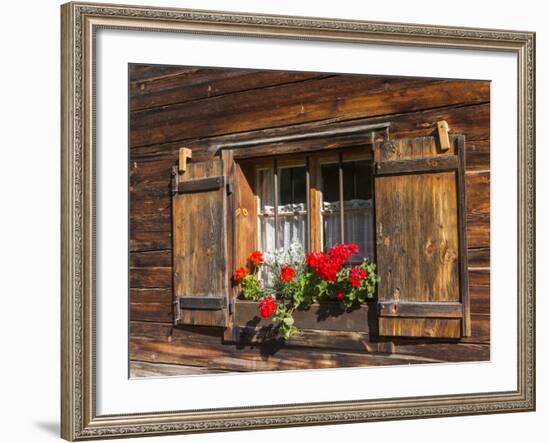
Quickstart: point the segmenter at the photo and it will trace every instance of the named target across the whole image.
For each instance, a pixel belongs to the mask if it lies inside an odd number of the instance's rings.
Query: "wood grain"
[[[173,365],[169,364],[144,362],[140,361],[130,361],[130,378],[148,378],[172,376],[191,375],[197,375],[215,373],[222,373],[227,371],[219,370],[213,370],[206,367],[198,366]]]
[[[309,354],[309,349],[328,350],[332,362],[319,363],[319,367],[354,365],[357,359],[338,355],[370,352],[370,358],[388,364],[398,361],[410,363],[426,357],[431,361],[478,361],[489,359],[490,303],[489,271],[490,261],[490,132],[490,105],[489,82],[472,82],[460,80],[431,81],[427,79],[339,76],[316,73],[290,73],[191,67],[130,65],[132,110],[130,119],[132,138],[129,167],[130,195],[130,245],[131,316],[145,320],[132,322],[131,337],[138,337],[151,347],[146,350],[134,347],[133,358],[145,361],[188,361],[182,366],[197,365],[235,371],[242,370],[310,367],[320,354]],[[196,326],[186,330],[171,327],[171,272],[158,269],[172,270],[172,236],[170,196],[171,168],[177,161],[178,148],[183,145],[194,150],[191,164],[210,159],[220,143],[264,136],[278,136],[345,125],[347,119],[350,124],[368,124],[391,120],[391,139],[434,136],[438,120],[447,120],[451,134],[464,134],[466,138],[467,237],[472,321],[472,336],[457,343],[430,338],[398,339],[377,343],[372,335],[351,338],[348,332],[305,333],[290,346],[295,352],[287,363],[282,361],[286,356],[279,352],[273,357],[260,347],[250,348],[241,369],[234,361],[241,359],[240,350],[222,343],[222,329]],[[305,140],[284,145],[291,150],[316,150],[366,146],[362,134],[323,140]],[[245,234],[246,228],[243,223],[240,237],[243,242],[240,261],[252,244]],[[380,360],[388,346],[399,359]],[[282,145],[274,144],[265,147],[262,155],[271,154]],[[195,357],[203,348],[216,350],[208,357]],[[379,134],[376,142],[382,142],[384,135]],[[177,356],[187,346],[189,351]],[[249,156],[254,149],[246,148]]]
[[[171,322],[173,319],[173,312],[171,303],[158,303],[154,302],[138,303],[131,302],[130,305],[130,321],[138,321]]]
[[[131,113],[130,146],[134,147],[168,142],[201,136],[206,133],[211,136],[271,127],[321,120],[334,117],[350,119],[365,116],[386,115],[455,104],[488,102],[489,96],[489,83],[452,80],[395,79],[391,78],[360,76],[332,77],[309,82],[307,87],[300,83],[238,93],[197,102],[180,104]]]
[[[466,162],[468,170],[488,170],[490,153],[489,148],[489,130],[490,106],[486,103],[481,104],[452,106],[435,109],[395,114],[391,116],[391,139],[427,136],[433,135],[435,130],[435,121],[440,118],[448,119],[453,132],[465,135],[467,141],[466,150]],[[218,136],[206,134],[198,138],[184,139],[185,144],[193,149],[194,158],[198,161],[210,158],[221,143],[245,140],[252,138],[282,136],[344,126],[348,123],[337,118],[301,124],[294,124]],[[262,149],[250,146],[242,151],[254,156],[272,155],[275,149],[285,148],[297,152],[301,150],[335,149],[365,144],[364,134],[342,135],[324,141],[321,147],[318,140],[308,139],[287,143],[276,143],[265,145]],[[174,159],[182,141],[169,143],[155,144],[131,149],[132,160],[149,160]],[[365,117],[353,120],[348,124],[371,124],[389,121],[385,115],[380,117]],[[377,141],[383,141],[383,134],[377,135]]]
[[[461,321],[460,319],[414,318],[401,318],[379,317],[379,331],[380,335],[387,336],[420,337],[433,337],[460,338],[461,334]]]
[[[225,225],[225,216],[224,189],[216,189],[211,191],[174,195],[173,200],[173,215],[174,227],[173,231],[174,271],[174,286],[175,296],[197,295],[212,296],[226,295],[228,286],[226,272],[226,254],[224,244],[226,240]],[[223,163],[219,160],[189,164],[186,172],[180,179],[184,182],[223,175]]]
[[[172,255],[171,250],[161,250],[159,251],[154,251],[132,252],[130,255],[130,267],[172,267]]]
[[[305,331],[294,338],[294,343],[289,346],[281,347],[269,341],[263,345],[249,345],[223,342],[221,329],[200,327],[174,327],[168,324],[144,322],[131,322],[131,355],[133,360],[190,365],[199,365],[226,371],[244,371],[261,370],[296,369],[308,368],[308,363],[314,368],[406,364],[425,362],[457,361],[483,361],[489,359],[489,346],[482,344],[464,344],[420,341],[412,342],[408,340],[378,342],[368,341],[359,334],[309,330]]]
[[[240,349],[229,344],[205,347],[191,341],[184,344],[132,337],[130,341],[130,356],[132,360],[138,360],[176,364],[191,365],[202,365],[210,368],[237,371],[284,370],[379,366],[418,363],[433,363],[439,360],[408,355],[403,356],[397,355],[365,354],[346,352],[339,352],[308,350],[307,354],[301,349],[269,347]]]
[[[130,268],[130,288],[163,288],[172,289],[172,267],[137,267],[135,268]]]
[[[234,170],[235,200],[234,221],[235,219],[235,261],[234,268],[243,267],[248,266],[247,259],[250,253],[258,249],[256,230],[257,222],[257,211],[255,194],[252,187],[254,183],[253,168],[249,165],[244,165],[236,162]]]
[[[397,297],[402,301],[460,301],[458,258],[457,192],[454,172],[428,174],[381,177],[376,178],[377,250],[378,269],[381,279],[378,289],[378,298],[383,301],[390,301]]]
[[[292,83],[306,80],[327,77],[322,74],[279,71],[262,71],[254,70],[221,68],[217,69],[205,68],[176,69],[172,72],[164,75],[145,78],[139,77],[134,81],[130,75],[130,110],[133,111],[210,98],[242,91]]]

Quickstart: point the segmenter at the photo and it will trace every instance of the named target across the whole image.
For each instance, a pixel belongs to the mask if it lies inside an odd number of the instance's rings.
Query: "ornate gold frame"
[[[528,32],[310,18],[100,4],[70,3],[62,6],[62,129],[62,306],[61,435],[68,441],[123,436],[134,436],[373,421],[393,419],[464,415],[535,410],[535,33]],[[107,28],[317,40],[337,42],[360,42],[452,48],[464,48],[513,52],[518,58],[518,368],[517,391],[502,392],[307,404],[100,416],[95,413],[94,310],[95,297],[94,148],[94,35],[97,28]]]

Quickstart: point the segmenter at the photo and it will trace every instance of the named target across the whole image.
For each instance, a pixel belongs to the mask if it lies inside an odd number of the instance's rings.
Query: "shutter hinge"
[[[181,319],[180,306],[179,299],[177,299],[173,301],[174,309],[174,324],[177,325],[180,323]]]
[[[227,191],[227,195],[229,195],[233,194],[234,190],[234,183],[232,182],[228,182],[226,185]]]
[[[228,315],[233,315],[234,310],[234,306],[235,302],[234,299],[230,299],[228,303]]]
[[[171,171],[172,175],[171,188],[171,192],[172,196],[177,195],[178,193],[179,179],[178,166],[173,166]]]

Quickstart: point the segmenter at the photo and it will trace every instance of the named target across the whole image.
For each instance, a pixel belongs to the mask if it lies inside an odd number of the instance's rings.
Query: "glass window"
[[[340,196],[339,163],[321,164],[322,202],[323,247],[325,251],[335,244],[340,243],[357,243],[360,253],[351,259],[358,262],[365,256],[373,260],[374,250],[374,229],[372,187],[372,162],[365,160],[359,161],[343,161],[342,165],[343,181],[343,198],[344,214],[343,239],[340,224]]]

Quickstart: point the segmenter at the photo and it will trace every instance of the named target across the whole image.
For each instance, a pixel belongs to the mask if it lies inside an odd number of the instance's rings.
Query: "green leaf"
[[[294,325],[294,318],[292,317],[286,317],[283,319],[283,323],[288,326],[290,326]]]

